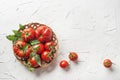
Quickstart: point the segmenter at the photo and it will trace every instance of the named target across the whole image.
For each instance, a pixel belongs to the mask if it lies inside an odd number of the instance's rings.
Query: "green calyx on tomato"
[[[103,64],[106,68],[110,68],[112,65],[112,63],[110,59],[105,59],[103,63]]]
[[[47,51],[53,50],[54,52],[53,48],[54,50],[55,46],[53,41],[49,41],[51,42],[46,42],[45,45],[45,50],[49,50]]]
[[[49,63],[52,59],[53,58],[53,54],[49,51],[44,51],[41,55],[41,59],[46,62]]]
[[[75,61],[78,59],[78,54],[75,52],[70,52],[68,56],[70,60]]]
[[[26,32],[25,35],[26,37],[30,35],[30,33]]]
[[[29,28],[24,29],[21,34],[22,39],[27,42],[28,42],[35,39],[35,30],[33,28],[29,27]]]

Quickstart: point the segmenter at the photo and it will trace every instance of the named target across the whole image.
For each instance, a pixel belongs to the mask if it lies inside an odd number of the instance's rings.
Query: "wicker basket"
[[[54,61],[57,57],[58,45],[58,41],[56,36],[54,32],[52,30],[53,35],[52,40],[54,43],[55,47],[55,51],[53,53],[53,57],[51,62],[47,63],[43,61],[41,62],[41,66],[36,68],[43,68],[48,67],[53,61],[54,63]],[[41,26],[46,26],[46,25],[38,23],[30,23],[25,25],[24,24],[25,28],[30,28],[30,27],[34,29],[34,30]],[[25,65],[25,61],[27,65],[27,60],[20,58],[16,55],[14,54],[17,59],[24,65]],[[21,32],[24,31],[20,29],[17,31]]]

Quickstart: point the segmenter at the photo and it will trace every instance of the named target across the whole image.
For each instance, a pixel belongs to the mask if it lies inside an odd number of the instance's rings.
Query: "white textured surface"
[[[54,80],[52,79],[59,80],[120,80],[120,0],[0,0],[0,46],[0,80]],[[55,64],[51,65],[48,69],[44,70],[39,70],[32,73],[30,72],[16,60],[13,54],[12,50],[12,46],[11,42],[6,39],[5,36],[9,34],[11,34],[13,29],[17,29],[19,23],[24,24],[31,22],[38,22],[43,23],[50,26],[53,29],[57,36],[59,40],[59,55]],[[59,61],[63,59],[65,59],[69,60],[67,56],[70,51],[75,51],[79,53],[79,58],[80,62],[78,64],[71,62],[70,63],[70,69],[66,71],[66,70],[61,69],[59,66]],[[107,69],[103,67],[102,63],[105,58],[110,58],[113,62],[112,70]]]

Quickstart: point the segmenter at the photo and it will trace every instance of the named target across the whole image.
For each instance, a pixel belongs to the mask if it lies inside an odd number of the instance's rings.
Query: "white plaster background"
[[[0,80],[55,80],[108,80],[120,80],[120,0],[0,0]],[[30,22],[38,22],[43,23],[50,26],[53,29],[57,36],[59,41],[59,49],[58,53],[59,53],[56,63],[52,64],[48,69],[42,69],[44,70],[39,69],[33,73],[28,71],[25,67],[20,64],[15,58],[12,51],[12,43],[6,39],[5,35],[11,34],[13,29],[17,29],[18,28],[18,24],[23,24],[28,23]],[[77,64],[72,62],[70,62],[70,69],[66,71],[66,70],[61,69],[59,66],[59,61],[63,59],[69,60],[67,56],[70,51],[74,51],[78,52],[79,56],[79,61],[82,61]],[[103,67],[102,63],[105,58],[110,58],[113,62],[112,70],[107,69]]]

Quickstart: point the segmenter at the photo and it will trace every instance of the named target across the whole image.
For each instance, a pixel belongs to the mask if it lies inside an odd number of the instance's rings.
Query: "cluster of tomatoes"
[[[42,65],[42,62],[49,63],[53,60],[54,54],[53,54],[55,51],[55,44],[53,40],[53,33],[52,29],[44,25],[42,26],[38,26],[35,30],[33,27],[29,26],[27,27],[29,28],[25,28],[25,26],[19,25],[20,27],[20,29],[18,30],[14,30],[13,29],[14,35],[8,35],[7,38],[8,39],[12,41],[13,43],[13,50],[17,58],[23,61],[26,61],[26,64],[24,65],[27,65],[31,67],[36,68]],[[68,56],[71,61],[77,61],[78,58],[78,54],[75,52],[70,52]],[[65,60],[61,60],[59,64],[61,68],[67,68],[69,65],[68,61]],[[110,59],[105,59],[103,63],[106,68],[110,68],[112,65],[112,63]],[[21,30],[23,31],[18,31]]]
[[[38,27],[35,29],[30,26],[28,28],[24,28],[22,31],[22,32],[16,30],[12,31],[16,34],[15,35],[11,35],[7,36],[8,39],[12,41],[13,41],[13,50],[17,58],[21,59],[19,60],[27,61],[27,64],[28,62],[31,66],[31,67],[35,68],[41,66],[42,61],[43,61],[47,63],[51,62],[54,56],[53,53],[55,51],[55,47],[53,39],[53,34],[52,29],[46,26],[42,26]]]
[[[75,52],[70,52],[68,56],[71,61],[77,61],[78,57],[78,54]],[[60,61],[60,64],[59,64],[61,68],[67,68],[69,65],[68,61],[64,60]]]
[[[70,52],[68,56],[71,61],[77,61],[78,59],[78,54],[75,52]],[[112,65],[112,61],[110,59],[106,59],[103,61],[103,65],[107,68],[110,68]],[[61,68],[67,68],[69,65],[68,61],[66,60],[61,60],[59,64]]]

